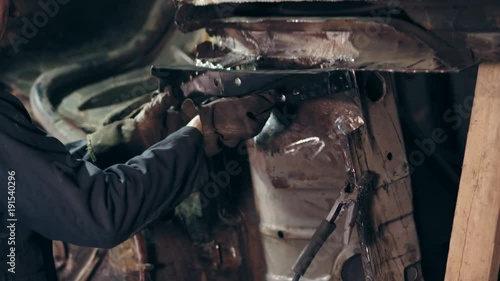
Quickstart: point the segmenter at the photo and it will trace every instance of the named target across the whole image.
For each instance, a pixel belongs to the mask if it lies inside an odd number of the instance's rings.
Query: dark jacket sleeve
[[[185,127],[123,164],[114,165],[104,170],[87,161],[74,157],[63,144],[53,137],[49,137],[33,125],[19,109],[5,102],[0,99],[0,143],[2,150],[0,160],[0,172],[4,181],[2,192],[7,195],[7,183],[8,171],[14,171],[16,184],[15,197],[16,217],[20,223],[50,239],[65,241],[77,245],[107,248],[115,246],[128,238],[134,233],[159,216],[177,205],[194,190],[209,180],[201,133],[194,128]],[[7,212],[7,196],[1,196],[0,212]]]

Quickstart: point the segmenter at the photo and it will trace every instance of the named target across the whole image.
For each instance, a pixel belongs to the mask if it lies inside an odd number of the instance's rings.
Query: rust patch
[[[275,177],[271,178],[271,180],[272,183],[275,188],[280,189],[288,188],[290,187],[286,178],[280,177]]]

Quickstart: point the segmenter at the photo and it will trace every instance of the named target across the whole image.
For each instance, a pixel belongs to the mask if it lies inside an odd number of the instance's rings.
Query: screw
[[[238,86],[240,86],[242,82],[241,83],[241,79],[237,77],[237,79],[236,77],[234,83]]]

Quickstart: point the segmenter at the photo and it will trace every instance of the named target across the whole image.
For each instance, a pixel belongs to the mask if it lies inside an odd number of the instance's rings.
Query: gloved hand
[[[146,104],[142,109],[134,118],[139,138],[137,144],[143,150],[165,138],[172,133],[176,131],[187,123],[187,120],[183,119],[182,113],[172,108],[179,102],[171,95],[171,89],[167,88],[163,93],[156,94],[149,103]]]
[[[177,102],[171,95],[169,89],[166,89],[164,93],[160,93],[153,97],[151,101],[143,106],[138,113],[119,121],[114,122],[103,127],[91,134],[87,136],[87,150],[92,161],[100,166],[105,166],[109,164],[111,160],[117,163],[124,162],[133,157],[140,154],[150,146],[158,142],[166,137],[170,134],[186,124],[188,119],[183,117],[182,113],[173,109]]]
[[[202,126],[202,131],[205,143],[205,151],[208,156],[212,156],[220,152],[223,146],[233,147],[242,141],[252,138],[260,132],[270,115],[276,101],[274,93],[271,92],[239,98],[222,98],[198,107],[197,112],[201,120]],[[192,115],[194,105],[191,100],[186,100],[182,106],[182,111],[188,115]]]

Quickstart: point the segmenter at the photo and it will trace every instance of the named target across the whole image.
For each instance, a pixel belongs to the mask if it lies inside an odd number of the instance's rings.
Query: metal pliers
[[[316,230],[313,236],[308,244],[301,253],[292,268],[294,275],[293,281],[298,281],[305,273],[314,258],[321,248],[324,243],[336,228],[336,222],[342,213],[346,210],[347,214],[344,232],[344,241],[348,244],[350,240],[353,230],[357,220],[360,203],[364,200],[366,193],[373,189],[372,185],[376,180],[375,174],[371,172],[368,172],[363,175],[358,183],[354,180],[347,182],[329,213]]]

